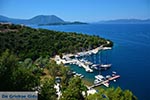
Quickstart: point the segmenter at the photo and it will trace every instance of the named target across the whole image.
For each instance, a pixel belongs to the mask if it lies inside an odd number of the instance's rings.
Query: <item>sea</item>
[[[115,82],[111,82],[110,86],[114,87],[118,87],[119,85],[124,91],[124,89],[128,89],[132,91],[138,98],[140,100],[150,100],[150,71],[150,24],[81,24],[77,25],[64,25],[44,26],[32,26],[30,27],[36,28],[40,28],[59,31],[70,32],[74,32],[91,35],[97,35],[104,38],[108,39],[114,42],[114,46],[111,50],[101,51],[95,55],[86,56],[83,58],[93,62],[94,63],[100,63],[100,57],[101,59],[102,57],[101,62],[106,63],[111,63],[112,65],[110,69],[105,71],[101,71],[101,74],[104,75],[111,74],[112,71],[116,71],[121,77]],[[100,73],[99,72],[99,71],[94,70],[94,72],[92,73],[87,73],[84,69],[79,67],[75,65],[70,65],[71,69],[75,71],[84,75],[86,79],[92,82],[94,81],[94,76]]]

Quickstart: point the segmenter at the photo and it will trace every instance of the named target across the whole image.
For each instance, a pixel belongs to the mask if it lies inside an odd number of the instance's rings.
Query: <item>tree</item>
[[[101,88],[98,93],[96,93],[92,95],[87,96],[87,98],[85,99],[90,100],[137,100],[136,96],[134,96],[134,95],[131,91],[127,90],[124,91],[119,87],[115,88],[109,88],[105,89]]]
[[[33,88],[39,85],[39,81],[40,79],[38,75],[34,75],[30,69],[25,66],[22,65],[18,63],[18,61],[17,57],[14,56],[14,54],[10,53],[9,50],[6,50],[2,55],[0,58],[0,81],[1,79],[0,86],[0,90],[3,91],[1,90],[5,91],[9,91],[14,90],[12,91],[18,90],[16,91],[31,90],[29,91],[33,90]]]
[[[0,33],[0,45],[1,49],[0,50],[0,54],[6,50],[7,49],[9,49],[14,52],[17,56],[23,60],[26,58],[32,58],[32,60],[34,60],[40,57],[44,57],[47,55],[52,56],[64,53],[72,53],[79,52],[83,50],[93,49],[94,48],[102,45],[107,46],[113,46],[113,43],[109,40],[104,39],[97,36],[94,36],[82,34],[62,32],[59,32],[42,29],[34,29],[27,27],[24,26],[24,27],[17,25],[6,25],[0,24],[0,29],[2,30]],[[109,44],[106,42],[109,41]]]
[[[0,58],[0,80],[1,80],[0,84],[0,88],[1,92],[3,90],[12,90],[11,85],[12,87],[13,79],[12,81],[12,76],[14,72],[18,68],[17,59],[12,53],[11,54],[9,50],[7,50],[3,53],[2,54]]]
[[[37,99],[42,100],[56,100],[57,98],[56,93],[56,89],[54,87],[54,80],[49,79],[45,79],[43,83],[42,82],[41,91],[39,95],[39,98]]]
[[[81,78],[77,77],[72,78],[69,82],[69,84],[67,88],[65,89],[67,90],[64,90],[62,95],[61,100],[84,100],[84,97],[82,93],[84,90],[86,93],[86,88],[83,84],[81,80]]]
[[[13,90],[22,91],[30,91],[34,89],[32,88],[38,87],[40,84],[40,77],[36,74],[35,76],[30,69],[26,70],[28,69],[21,67],[19,68],[18,69],[18,70],[13,73],[12,77],[13,85],[12,83],[13,87],[12,85]]]

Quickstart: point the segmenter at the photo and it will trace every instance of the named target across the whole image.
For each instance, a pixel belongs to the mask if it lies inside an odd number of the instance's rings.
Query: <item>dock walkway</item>
[[[106,83],[107,83],[112,80],[114,80],[120,77],[120,75],[116,75],[114,76],[113,76],[102,82],[97,84],[95,84],[89,87],[90,88],[92,88],[103,85]]]

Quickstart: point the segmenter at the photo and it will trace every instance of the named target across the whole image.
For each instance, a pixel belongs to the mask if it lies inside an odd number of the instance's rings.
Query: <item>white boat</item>
[[[107,79],[111,77],[111,75],[107,75],[106,77]]]
[[[88,61],[84,63],[86,63],[86,64],[90,65],[94,64],[92,62]]]
[[[108,54],[106,53],[105,57],[106,56],[105,60],[106,59],[105,63],[102,62],[102,52],[100,56],[101,56],[100,59],[101,57],[100,62],[101,62],[100,67],[101,70],[105,70],[111,67],[112,64],[109,64],[108,61],[108,56],[107,58]]]
[[[99,80],[105,79],[105,77],[101,75],[96,75],[95,78]]]
[[[97,75],[95,76],[96,80],[99,80],[100,82],[105,81],[105,77],[101,75]]]
[[[106,70],[110,68],[111,66],[111,64],[101,64],[100,67],[101,70]]]
[[[84,76],[85,75],[81,75],[80,78],[83,78]]]
[[[98,64],[94,64],[90,67],[98,67],[100,65]]]
[[[111,67],[112,64],[101,64],[101,68],[107,68]]]
[[[94,84],[98,84],[102,82],[104,80],[95,79],[94,82]]]
[[[103,47],[102,50],[109,50],[113,48],[110,47]]]
[[[109,83],[107,82],[102,84],[105,85],[103,86],[109,87]]]
[[[84,76],[84,75],[77,73],[73,76],[76,77],[77,77],[77,76],[81,78],[85,77]]]
[[[114,74],[116,74],[116,72],[114,71],[111,72]]]
[[[94,64],[90,67],[93,69],[98,70],[98,67],[101,65],[97,64]]]
[[[74,72],[73,70],[72,74],[76,74],[75,70]]]

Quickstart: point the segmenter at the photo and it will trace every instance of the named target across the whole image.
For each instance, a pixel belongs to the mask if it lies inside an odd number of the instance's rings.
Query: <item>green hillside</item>
[[[110,40],[110,44],[107,44],[107,40],[98,36],[92,36],[83,34],[79,34],[70,32],[70,33],[54,31],[50,30],[42,29],[35,29],[28,27],[19,25],[9,24],[0,24],[0,54],[6,50],[7,49],[11,50],[13,52],[19,57],[24,59],[25,58],[32,58],[33,60],[40,57],[40,56],[44,56],[48,55],[51,57],[57,54],[68,53],[76,53],[80,51],[83,51],[95,48],[102,45],[108,46],[112,46],[113,44]]]

